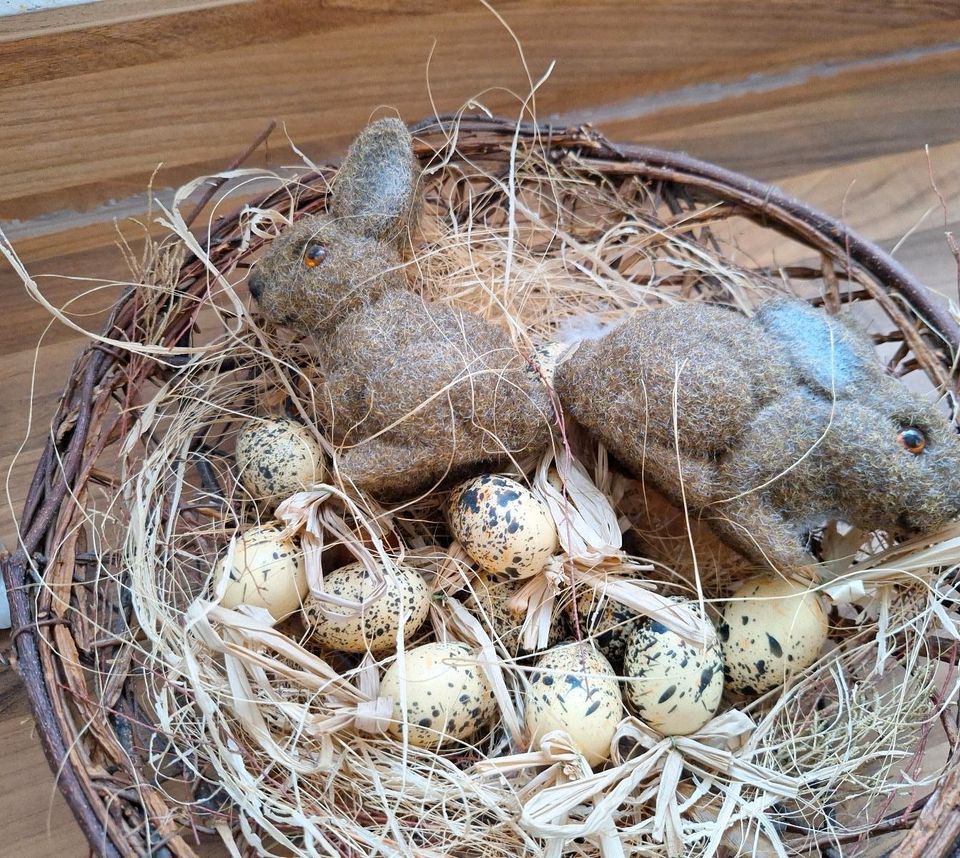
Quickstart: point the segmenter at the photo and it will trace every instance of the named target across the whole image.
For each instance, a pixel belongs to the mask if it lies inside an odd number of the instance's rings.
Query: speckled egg
[[[464,598],[464,605],[481,621],[493,641],[500,644],[512,657],[525,651],[521,645],[521,627],[525,617],[510,610],[507,602],[523,585],[522,581],[502,575],[495,575],[483,573],[471,582],[469,594]],[[555,609],[551,622],[547,646],[554,646],[567,636],[567,628],[564,613]]]
[[[528,577],[539,573],[559,548],[556,527],[546,505],[529,490],[510,478],[499,475],[484,475],[460,484],[451,494],[448,511],[451,532],[471,558],[487,573],[503,573],[514,578]]]
[[[546,342],[536,346],[530,356],[530,361],[524,368],[529,374],[551,386],[553,385],[555,374],[560,358],[567,349],[568,344],[560,342]]]
[[[578,619],[583,635],[589,638],[614,666],[622,665],[629,637],[642,619],[636,612],[615,600],[601,596],[596,590],[585,586],[580,586],[577,600]],[[571,598],[565,606],[570,625],[574,624],[573,611],[573,602]]]
[[[560,729],[569,734],[573,742],[591,765],[596,766],[609,758],[610,744],[618,724],[624,715],[623,706],[615,672],[605,657],[588,643],[568,643],[549,649],[536,663],[530,676],[525,708],[525,721],[533,747],[544,734]]]
[[[220,581],[225,574],[229,577],[221,602],[224,607],[231,608],[244,604],[266,608],[276,620],[281,620],[299,609],[308,590],[302,553],[293,542],[282,538],[280,531],[275,527],[260,526],[249,529],[237,540],[230,568],[226,568],[226,555],[218,561],[214,571],[215,580]]]
[[[828,635],[827,616],[817,594],[809,591],[807,585],[780,578],[763,576],[750,579],[734,593],[724,610],[722,623],[719,632],[724,654],[728,684],[736,691],[749,696],[761,694],[784,683],[789,674],[804,669],[817,659]]]
[[[422,576],[416,570],[401,566],[397,568],[395,579],[387,578],[387,589],[374,601],[364,607],[360,613],[334,619],[327,612],[339,612],[344,609],[328,602],[322,602],[308,594],[304,604],[304,619],[315,641],[325,647],[355,653],[367,652],[380,653],[395,648],[401,617],[408,616],[404,626],[404,641],[409,640],[423,624],[429,612],[430,592]],[[362,563],[356,562],[324,574],[324,589],[328,594],[357,602],[364,600],[373,593],[375,585],[372,577]]]
[[[720,703],[724,684],[723,650],[716,637],[713,644],[707,647],[691,644],[656,620],[645,617],[639,621],[629,638],[624,658],[625,692],[626,699],[639,718],[663,735],[684,735],[694,732],[712,718]],[[703,616],[698,603],[689,602],[685,605],[699,617]]]
[[[457,642],[442,643],[438,642],[419,646],[405,653],[406,720],[409,726],[409,742],[419,747],[432,748],[452,740],[468,740],[487,726],[492,719],[496,708],[493,692],[479,663],[480,653],[465,644]],[[400,669],[397,661],[386,672],[381,682],[380,696],[393,698],[393,721],[389,728],[393,736],[401,737],[404,714],[400,702]]]
[[[255,500],[273,506],[293,494],[325,480],[324,453],[315,439],[307,428],[292,420],[266,418],[249,420],[237,435],[235,457],[241,480]]]

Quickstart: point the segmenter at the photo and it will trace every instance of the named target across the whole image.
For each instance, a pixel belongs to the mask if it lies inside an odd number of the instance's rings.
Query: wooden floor
[[[40,279],[53,304],[62,304],[83,287],[83,277],[126,279],[112,218],[142,214],[146,188],[156,167],[153,186],[160,191],[229,162],[272,118],[285,122],[287,132],[314,161],[334,155],[373,112],[390,107],[412,122],[437,110],[447,113],[473,96],[496,112],[515,116],[529,84],[512,38],[493,13],[478,3],[457,0],[194,2],[190,0],[102,0],[94,5],[0,19],[0,223],[34,275],[58,273],[74,279]],[[960,274],[943,232],[960,222],[960,4],[954,0],[769,0],[647,0],[643,3],[503,0],[496,6],[521,42],[534,81],[556,60],[556,67],[536,95],[537,116],[574,123],[592,121],[612,137],[678,148],[773,182],[850,223],[887,248],[926,282],[957,302]],[[20,507],[59,388],[82,341],[29,299],[12,270],[0,262],[0,427],[0,452],[13,510]],[[38,748],[23,695],[9,670],[0,678],[0,856],[73,856],[86,848]],[[278,166],[295,160],[277,133],[253,162]],[[16,543],[14,520],[5,512],[0,537],[10,548]],[[110,304],[116,293],[105,293],[80,305],[92,313]]]

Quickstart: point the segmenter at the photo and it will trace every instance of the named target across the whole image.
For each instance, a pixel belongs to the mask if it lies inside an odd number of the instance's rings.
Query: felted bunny
[[[960,437],[950,423],[932,406],[883,371],[870,340],[855,327],[800,302],[784,299],[767,301],[751,319],[715,305],[685,304],[634,315],[598,340],[582,342],[556,372],[555,385],[564,410],[592,432],[636,476],[655,485],[675,503],[706,519],[723,541],[756,563],[789,569],[815,562],[808,545],[809,532],[829,519],[839,519],[864,529],[903,534],[931,531],[960,514]]]
[[[403,250],[415,218],[418,171],[413,155],[411,135],[398,119],[382,119],[368,126],[354,141],[334,181],[328,214],[304,217],[272,241],[248,282],[266,318],[316,338],[317,358],[325,380],[319,403],[330,438],[342,448],[338,466],[343,477],[378,497],[406,497],[451,475],[529,452],[542,452],[551,438],[552,408],[545,388],[504,331],[474,315],[427,302],[409,289],[404,272]]]

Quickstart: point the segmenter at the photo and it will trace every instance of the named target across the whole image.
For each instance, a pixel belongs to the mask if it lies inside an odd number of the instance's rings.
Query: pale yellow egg
[[[533,747],[547,733],[557,730],[565,731],[592,767],[609,759],[610,745],[617,726],[625,714],[615,671],[603,655],[587,643],[568,643],[549,649],[537,661],[529,678],[525,707],[525,722]]]
[[[545,342],[535,347],[525,368],[528,373],[537,379],[551,386],[554,381],[556,370],[561,357],[568,348],[568,344],[560,342]]]
[[[828,635],[827,616],[819,597],[808,585],[778,577],[764,576],[750,579],[735,592],[725,607],[719,634],[722,643],[728,683],[736,691],[749,696],[761,694],[783,684],[789,675],[807,667],[818,658]]]
[[[301,608],[302,600],[308,590],[302,553],[292,541],[283,539],[278,529],[259,525],[248,530],[237,539],[230,564],[226,555],[217,561],[213,579],[218,582],[227,577],[227,585],[220,603],[228,609],[243,604],[266,608],[276,620],[281,620]]]
[[[581,585],[576,601],[577,609],[577,620],[584,637],[589,637],[596,647],[615,665],[621,665],[629,638],[640,620],[639,615],[630,608],[611,598],[602,595],[595,589]],[[574,624],[573,609],[574,603],[572,599],[566,603],[565,607],[570,624]]]
[[[489,725],[496,709],[495,697],[479,662],[480,653],[465,644],[457,642],[444,643],[436,642],[417,647],[405,653],[403,683],[406,695],[406,711],[401,707],[400,690],[401,678],[399,661],[391,665],[384,675],[380,688],[380,696],[393,698],[393,721],[388,729],[395,737],[402,736],[404,719],[408,725],[410,743],[419,747],[432,748],[457,740],[469,740]]]
[[[521,631],[525,616],[511,609],[509,601],[523,585],[524,581],[506,576],[481,573],[471,583],[469,593],[464,599],[464,604],[483,624],[492,640],[513,656],[525,651],[521,644]],[[553,646],[568,636],[564,612],[555,608],[551,619],[547,647]]]

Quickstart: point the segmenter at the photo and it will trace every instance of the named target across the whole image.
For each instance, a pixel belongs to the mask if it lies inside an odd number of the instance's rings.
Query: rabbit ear
[[[397,230],[410,215],[418,171],[414,161],[411,136],[401,121],[394,118],[383,118],[369,125],[353,142],[339,171],[333,187],[332,213],[345,229],[363,236],[382,238]]]
[[[802,302],[787,300],[774,300],[762,305],[755,318],[775,341],[784,348],[791,362],[807,384],[829,394],[848,395],[859,385],[878,375],[879,366],[872,345],[865,337],[850,326]]]

